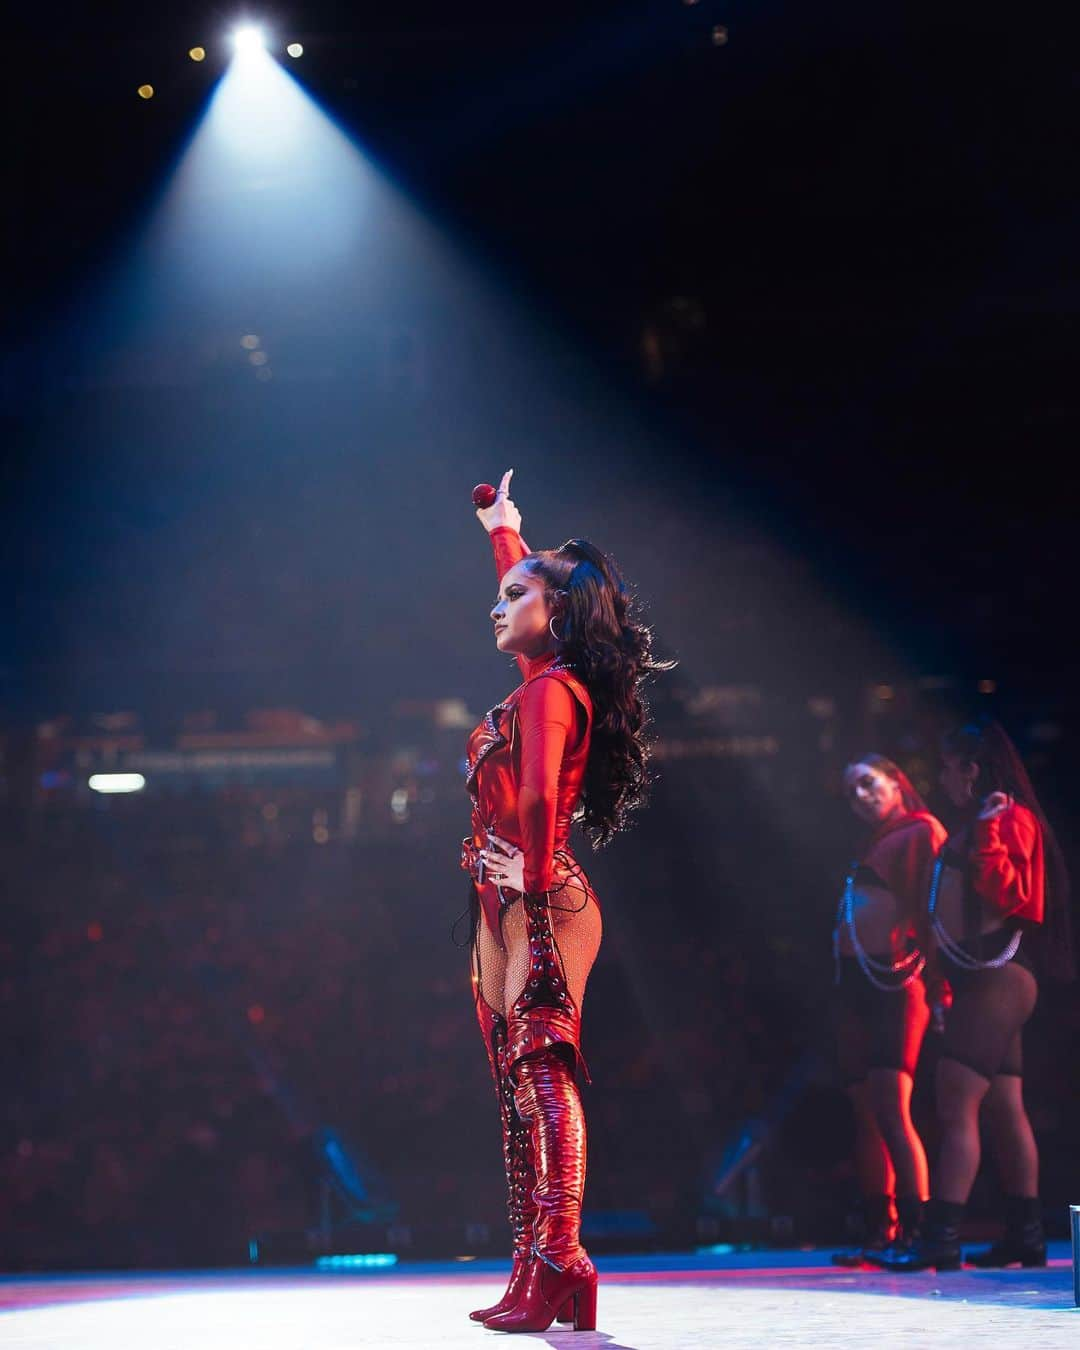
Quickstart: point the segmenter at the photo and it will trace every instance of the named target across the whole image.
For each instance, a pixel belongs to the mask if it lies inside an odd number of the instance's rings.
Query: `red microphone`
[[[478,508],[482,509],[487,508],[494,504],[497,494],[495,487],[487,483],[480,483],[473,488],[471,496],[473,504]]]

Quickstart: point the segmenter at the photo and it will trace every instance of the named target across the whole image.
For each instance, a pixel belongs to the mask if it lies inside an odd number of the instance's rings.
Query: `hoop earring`
[[[555,631],[554,626],[554,615],[549,620],[549,630],[552,636],[557,642],[562,640],[560,634]]]

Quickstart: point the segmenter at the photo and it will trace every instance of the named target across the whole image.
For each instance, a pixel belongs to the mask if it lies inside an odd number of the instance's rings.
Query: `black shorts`
[[[1022,942],[1016,956],[1003,966],[970,971],[943,957],[942,972],[948,979],[953,992],[953,1002],[946,1015],[941,1055],[964,1065],[989,1080],[1000,1074],[1023,1076],[1022,1029],[1034,1010],[1038,994],[1038,983]],[[1012,934],[996,932],[960,945],[970,954],[986,961],[999,952]]]
[[[889,1069],[904,1072],[913,1078],[929,1017],[923,981],[918,977],[904,988],[894,992],[880,990],[866,978],[854,957],[840,957],[840,981],[835,990],[833,1013],[837,1068],[845,1088],[861,1083],[872,1069]]]

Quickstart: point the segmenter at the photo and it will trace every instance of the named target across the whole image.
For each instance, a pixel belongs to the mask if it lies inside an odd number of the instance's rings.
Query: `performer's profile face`
[[[507,572],[501,582],[498,598],[491,611],[497,647],[502,652],[536,658],[553,648],[554,640],[548,624],[554,612],[546,595],[544,582],[530,571],[523,563],[518,563]]]
[[[899,783],[876,766],[860,762],[848,766],[844,775],[844,788],[854,813],[867,824],[879,824],[905,812],[905,808]]]
[[[977,766],[957,755],[944,755],[939,780],[944,792],[955,807],[964,807],[970,805],[974,796],[974,784],[979,772]]]

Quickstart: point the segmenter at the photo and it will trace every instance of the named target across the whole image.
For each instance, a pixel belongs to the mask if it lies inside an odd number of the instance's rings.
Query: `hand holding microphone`
[[[510,483],[514,470],[509,468],[503,475],[498,488],[486,483],[480,483],[472,490],[472,500],[477,509],[475,514],[488,533],[500,526],[508,526],[520,533],[522,520],[520,512],[509,496]]]

